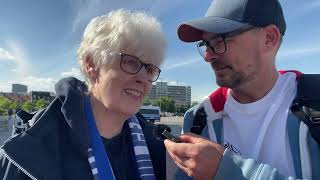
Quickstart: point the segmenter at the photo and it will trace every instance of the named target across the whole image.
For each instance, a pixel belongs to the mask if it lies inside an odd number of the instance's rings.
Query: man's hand
[[[224,152],[224,147],[220,145],[202,137],[191,133],[187,133],[180,136],[182,143],[175,143],[169,140],[165,140],[164,143],[168,152],[178,167],[184,171],[190,176],[197,180],[212,180],[215,175],[220,163],[221,158]]]

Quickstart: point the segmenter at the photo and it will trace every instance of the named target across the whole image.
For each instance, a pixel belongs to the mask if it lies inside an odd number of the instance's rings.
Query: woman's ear
[[[96,81],[98,77],[98,71],[95,67],[95,65],[91,56],[87,56],[85,62],[85,68],[86,72],[91,80],[94,81]]]

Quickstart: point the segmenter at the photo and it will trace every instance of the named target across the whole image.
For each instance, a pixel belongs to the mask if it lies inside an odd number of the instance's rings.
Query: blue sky
[[[25,1],[16,0],[0,0],[0,92],[11,92],[11,83],[20,83],[28,85],[28,90],[53,91],[53,86],[56,81],[66,76],[72,76],[81,77],[76,57],[76,53],[84,28],[91,18],[105,13],[113,9],[124,8],[147,11],[158,18],[162,24],[168,43],[166,56],[160,77],[160,81],[167,81],[171,84],[188,85],[192,87],[192,100],[200,100],[217,88],[213,71],[209,65],[203,61],[198,52],[194,43],[183,43],[177,38],[176,30],[179,23],[195,18],[202,17],[211,1],[207,0],[108,0],[32,0]],[[319,22],[320,16],[320,0],[279,0],[283,8],[287,24],[287,29],[282,46],[277,57],[277,63],[278,69],[295,69],[307,73],[320,73],[320,26]]]

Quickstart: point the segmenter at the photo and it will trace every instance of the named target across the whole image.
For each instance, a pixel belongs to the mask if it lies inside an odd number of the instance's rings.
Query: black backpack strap
[[[207,121],[206,122],[207,116],[207,114],[206,114],[204,106],[200,105],[198,106],[200,106],[197,110],[194,117],[193,122],[193,124],[190,130],[190,132],[195,133],[193,134],[201,135],[202,131],[206,125]]]
[[[297,91],[297,95],[293,102],[290,109],[291,109],[292,113],[296,116],[308,126],[311,134],[313,138],[317,141],[318,144],[320,144],[320,74],[303,74],[298,82]]]

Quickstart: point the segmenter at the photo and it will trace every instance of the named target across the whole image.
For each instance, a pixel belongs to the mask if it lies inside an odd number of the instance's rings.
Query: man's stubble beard
[[[231,73],[233,74],[229,74],[222,77],[216,75],[216,82],[219,86],[223,87],[227,87],[232,89],[240,85],[242,81],[241,77],[237,74],[233,72]]]
[[[221,87],[226,87],[231,89],[235,89],[250,82],[254,79],[255,72],[246,72],[248,73],[240,72],[236,72],[231,69],[231,71],[229,74],[219,77],[215,72],[216,76],[216,83]]]

